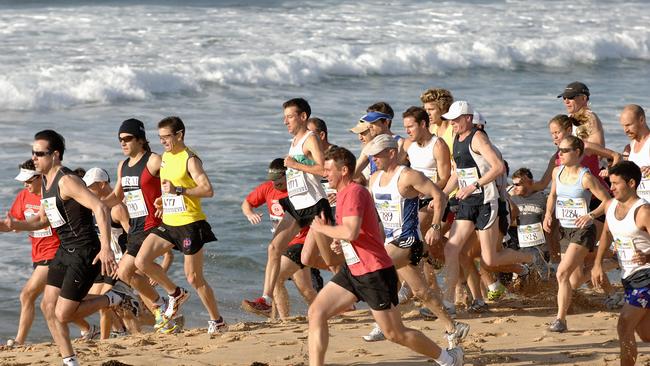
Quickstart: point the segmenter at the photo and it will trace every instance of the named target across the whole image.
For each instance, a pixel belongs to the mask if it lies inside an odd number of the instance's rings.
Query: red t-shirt
[[[279,223],[284,215],[284,210],[278,200],[288,197],[288,192],[275,189],[272,181],[268,181],[261,184],[248,194],[246,201],[252,206],[256,208],[266,203],[270,218],[274,229]],[[288,245],[304,244],[309,229],[308,225],[300,231]]]
[[[361,218],[361,225],[358,238],[351,242],[353,248],[360,261],[354,264],[348,265],[350,271],[354,276],[358,276],[393,266],[392,260],[385,249],[380,229],[379,220],[376,211],[374,202],[368,190],[364,187],[356,183],[352,182],[337,193],[337,200],[336,221],[337,225],[341,225],[344,217],[356,216]]]
[[[57,233],[48,226],[48,228],[28,233],[32,243],[32,262],[36,262],[53,259],[60,243]],[[21,220],[25,220],[29,217],[38,215],[41,206],[40,195],[30,193],[27,189],[23,189],[16,198],[10,210],[10,215],[16,219]]]

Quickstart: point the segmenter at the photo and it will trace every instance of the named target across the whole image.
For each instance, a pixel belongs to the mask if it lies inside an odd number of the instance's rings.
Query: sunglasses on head
[[[119,142],[129,143],[135,139],[135,136],[129,135],[128,136],[120,137],[118,137]]]
[[[572,148],[560,148],[557,150],[561,153],[568,153],[574,151],[574,149]]]
[[[51,155],[53,153],[50,151],[36,151],[32,150],[32,156],[41,157],[43,157],[47,155]]]

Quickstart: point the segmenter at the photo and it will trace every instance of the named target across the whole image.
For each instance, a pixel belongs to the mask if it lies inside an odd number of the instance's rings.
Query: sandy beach
[[[561,334],[548,332],[545,328],[555,314],[555,299],[550,288],[530,296],[511,295],[491,305],[490,313],[471,314],[461,311],[458,318],[471,324],[471,332],[463,344],[466,365],[618,365],[618,344],[616,330],[618,311],[608,311],[602,305],[603,295],[587,290],[580,290],[576,295],[568,320],[569,331]],[[103,341],[73,342],[83,365],[307,365],[307,319],[299,316],[287,321],[267,321],[231,324],[228,333],[211,338],[206,333],[206,329],[189,329],[180,334],[166,335],[147,333]],[[368,310],[356,310],[333,319],[330,323],[331,336],[326,362],[333,365],[432,365],[433,361],[387,341],[368,343],[360,338],[371,329],[372,319]],[[49,342],[11,349],[4,348],[0,353],[0,365],[36,365],[59,364],[60,360],[56,347]],[[421,330],[438,342],[443,342],[441,325],[435,321],[421,320],[414,302],[403,307],[403,317],[408,326]],[[650,365],[650,344],[639,343],[639,365]]]

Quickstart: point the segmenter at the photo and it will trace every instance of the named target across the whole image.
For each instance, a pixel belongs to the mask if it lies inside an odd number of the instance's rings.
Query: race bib
[[[136,218],[143,217],[148,215],[148,211],[141,188],[136,190],[124,192],[125,197],[124,201],[128,211],[130,219]]]
[[[635,249],[633,241],[629,238],[624,237],[620,238],[614,238],[613,246],[618,258],[619,264],[624,275],[639,266],[633,262],[632,259],[635,253]]]
[[[641,181],[637,189],[637,194],[642,198],[650,202],[650,178],[644,176],[641,180]]]
[[[383,225],[385,229],[390,229],[391,231],[402,227],[402,220],[401,207],[399,203],[393,203],[385,201],[377,201],[376,204],[376,208]]]
[[[34,238],[39,238],[48,237],[52,235],[52,231],[50,226],[47,227],[47,228],[34,231],[30,232],[30,236]],[[38,216],[38,214],[30,210],[24,212],[24,216],[26,220],[27,220],[32,217]]]
[[[518,239],[520,248],[530,247],[539,245],[545,243],[545,239],[541,222],[536,224],[524,225],[519,225],[517,228]]]
[[[184,196],[182,195],[167,194],[163,194],[162,198],[163,204],[163,214],[175,214],[182,213],[187,211],[184,200]]]
[[[458,183],[459,189],[462,189],[473,184],[478,181],[479,177],[478,171],[476,167],[471,168],[467,168],[463,169],[457,168],[456,171],[458,179]],[[482,187],[473,190],[472,194],[480,194],[482,191]]]
[[[358,256],[351,243],[347,241],[343,240],[341,240],[341,245],[342,251],[344,255],[345,261],[347,265],[352,265],[360,262],[360,258]]]
[[[305,178],[304,173],[301,171],[289,168],[286,172],[287,190],[290,197],[297,195],[302,194],[308,191],[308,189]]]
[[[56,228],[61,226],[65,224],[65,221],[62,216],[57,207],[56,202],[56,197],[51,197],[42,199],[41,200],[41,205],[44,209],[49,221],[51,227]]]
[[[582,216],[587,215],[588,211],[586,201],[582,198],[557,198],[556,203],[556,218],[560,220],[564,221],[568,223],[572,223],[578,218]]]

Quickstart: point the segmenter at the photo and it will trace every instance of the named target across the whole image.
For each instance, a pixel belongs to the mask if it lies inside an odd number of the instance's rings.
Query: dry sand
[[[607,311],[602,306],[602,295],[578,293],[568,320],[569,331],[561,334],[547,332],[546,327],[555,315],[554,293],[549,289],[525,298],[512,296],[491,305],[491,312],[478,315],[459,312],[459,319],[471,324],[471,332],[463,344],[466,365],[619,365],[616,329],[618,311]],[[176,335],[164,335],[149,333],[103,341],[75,342],[74,346],[83,365],[307,365],[307,323],[305,317],[296,317],[286,322],[273,321],[231,324],[228,333],[211,338],[206,333],[206,329],[192,329]],[[367,343],[360,338],[371,329],[372,320],[367,310],[357,310],[336,318],[330,322],[331,337],[326,362],[333,365],[380,365],[387,366],[410,365],[434,365],[433,361],[387,341]],[[54,344],[47,343],[0,350],[0,365],[61,365],[61,359]],[[442,328],[438,322],[421,320],[414,305],[405,305],[403,311],[405,322],[408,326],[421,330],[437,342],[443,343]],[[650,366],[650,344],[639,343],[639,365]]]

